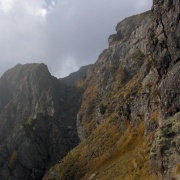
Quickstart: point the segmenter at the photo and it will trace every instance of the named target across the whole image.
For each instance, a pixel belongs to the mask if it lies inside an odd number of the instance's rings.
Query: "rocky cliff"
[[[133,180],[155,180],[159,179],[168,180],[178,180],[180,176],[180,118],[179,114],[180,106],[180,68],[179,64],[180,54],[180,24],[180,0],[154,0],[152,10],[144,13],[129,17],[118,23],[116,27],[117,33],[110,36],[108,40],[110,46],[102,52],[96,63],[82,69],[66,78],[58,80],[50,75],[46,66],[42,64],[18,65],[4,74],[0,80],[0,179],[41,179],[48,180],[52,179],[73,180],[112,179]]]
[[[149,27],[152,23],[151,11],[127,18],[118,24],[116,28],[117,34],[109,36],[109,48],[103,51],[96,62],[87,72],[86,78],[77,82],[78,87],[85,87],[81,107],[77,116],[77,125],[78,135],[82,143],[71,151],[63,160],[62,163],[51,168],[44,178],[45,179],[109,179],[155,179],[154,174],[150,171],[149,154],[152,139],[152,133],[158,126],[159,102],[157,86],[158,82],[158,72],[153,66],[153,60],[148,50],[148,46],[149,40],[147,34]]]
[[[180,0],[170,1],[162,1],[154,0],[153,9],[152,8],[153,18],[153,22],[149,30],[150,42],[150,53],[152,54],[153,64],[158,73],[158,82],[159,110],[159,116],[158,120],[159,128],[156,133],[151,152],[151,161],[153,169],[160,178],[164,180],[175,179],[180,179],[180,170],[179,166],[180,160],[180,141],[179,137],[180,133],[179,128],[180,128],[179,124],[180,120],[179,114],[180,108],[180,48]]]
[[[14,180],[25,179],[41,179],[46,169],[58,162],[75,146],[77,145],[79,141],[76,129],[76,116],[80,102],[81,90],[71,87],[61,83],[54,77],[50,75],[46,65],[42,64],[28,64],[26,65],[18,65],[4,73],[0,80],[0,97],[1,101],[0,116],[0,179],[10,179]],[[68,102],[74,101],[76,105]]]
[[[85,78],[78,81],[77,86],[86,88],[84,90],[82,104],[77,116],[77,127],[78,133],[81,143],[66,156],[61,163],[54,166],[46,173],[45,179],[121,179],[176,179],[180,179],[179,156],[180,158],[179,143],[179,117],[180,101],[179,93],[180,85],[180,68],[179,64],[180,50],[179,44],[180,20],[180,0],[173,1],[167,0],[162,1],[154,0],[152,10],[144,13],[127,18],[117,24],[116,29],[117,33],[109,37],[109,46],[99,57],[96,63],[91,66],[88,70]]]

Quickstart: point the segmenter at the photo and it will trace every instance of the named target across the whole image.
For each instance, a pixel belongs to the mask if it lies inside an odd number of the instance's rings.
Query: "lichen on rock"
[[[165,121],[163,125],[159,127],[155,135],[151,150],[151,164],[154,171],[160,177],[164,180],[176,179],[177,180],[180,178],[179,164],[180,162],[180,112],[179,112],[172,117]]]

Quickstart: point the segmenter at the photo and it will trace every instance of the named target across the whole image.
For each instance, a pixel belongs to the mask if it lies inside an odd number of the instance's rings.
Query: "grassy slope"
[[[99,57],[97,62],[92,66],[85,79],[82,79],[76,84],[80,87],[85,88],[83,99],[79,114],[82,116],[81,123],[82,134],[87,138],[76,147],[63,159],[61,163],[56,165],[49,170],[44,178],[45,179],[79,180],[80,179],[103,179],[101,180],[111,179],[148,180],[158,179],[150,172],[149,154],[150,146],[153,138],[153,132],[145,137],[144,135],[147,130],[147,124],[144,126],[145,116],[145,111],[138,111],[140,107],[144,101],[144,96],[148,101],[150,111],[149,114],[150,120],[157,121],[158,116],[158,112],[156,104],[158,100],[157,90],[157,80],[154,74],[149,72],[152,70],[152,59],[150,55],[145,55],[139,50],[133,50],[128,57],[118,51],[121,49],[121,40],[114,45],[114,49],[105,50]],[[129,18],[124,21],[130,20],[135,23],[143,20],[145,14],[142,15]],[[123,57],[132,65],[130,66],[121,64],[117,65],[116,60]],[[106,107],[106,112],[98,114],[97,111],[102,105]],[[139,113],[132,113],[131,110],[137,111]],[[147,75],[149,75],[145,82],[143,81]],[[132,33],[131,29],[127,32]],[[144,92],[148,95],[143,96]],[[127,41],[126,37],[123,41]],[[110,62],[110,58],[114,61]],[[120,27],[120,23],[117,28]]]
[[[110,179],[119,180],[147,180],[157,180],[157,177],[154,176],[150,170],[149,154],[151,142],[152,142],[153,132],[147,136],[144,136],[144,120],[142,119],[139,123],[135,125],[131,125],[129,120],[127,118],[126,112],[122,112],[122,116],[119,118],[116,113],[115,109],[122,109],[124,105],[132,101],[136,97],[140,96],[141,92],[143,76],[143,72],[140,71],[124,86],[117,88],[110,96],[111,98],[116,100],[118,97],[123,96],[124,100],[116,104],[115,108],[113,109],[111,104],[107,105],[107,110],[105,111],[110,114],[107,116],[102,114],[102,118],[106,120],[96,128],[92,128],[92,133],[81,143],[76,147],[63,159],[61,163],[53,167],[49,170],[44,178],[46,180],[54,179],[73,180],[99,179],[106,180]],[[87,89],[86,93],[95,92],[95,90]],[[86,125],[90,124],[94,122],[93,118],[92,120],[86,123]],[[149,63],[149,59],[146,59],[145,64]],[[118,78],[119,73],[117,72],[116,78]],[[103,103],[106,105],[106,98]],[[156,121],[157,116],[154,116],[154,117]],[[117,87],[116,83],[113,87]],[[94,96],[90,96],[93,100]]]
[[[146,179],[151,180],[156,179],[152,173],[151,175],[149,164],[149,146],[147,140],[149,139],[150,141],[151,136],[147,139],[143,136],[144,132],[144,127],[143,123],[141,123],[138,128],[135,129],[130,126],[128,128],[124,136],[117,143],[113,153],[108,157],[104,159],[101,160],[99,165],[91,171],[86,174],[83,179],[87,179],[93,174],[95,175],[93,179],[102,179],[106,180],[111,179],[117,180],[121,179],[130,180],[135,179],[139,180],[141,179],[145,180]]]
[[[144,124],[142,123],[138,125],[138,127],[134,128],[129,124],[127,130],[122,137],[118,131],[118,128],[114,125],[109,125],[109,122],[105,122],[101,126],[96,129],[87,139],[74,149],[65,157],[60,165],[52,168],[45,178],[46,179],[74,179],[78,180],[81,179],[85,180],[94,177],[91,179],[101,179],[106,180],[110,179],[119,180],[142,180],[156,180],[157,178],[150,172],[149,158],[150,142],[151,144],[152,134],[148,137],[144,137]],[[55,175],[51,174],[52,171],[56,172]]]

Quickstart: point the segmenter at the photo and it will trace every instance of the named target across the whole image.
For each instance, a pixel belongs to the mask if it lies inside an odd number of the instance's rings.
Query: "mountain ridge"
[[[180,0],[171,1],[167,0],[163,1],[154,0],[151,11],[129,17],[118,23],[116,27],[117,33],[108,37],[109,47],[102,52],[96,62],[65,78],[60,80],[50,75],[47,66],[43,64],[18,65],[5,73],[0,79],[0,178],[4,180],[35,179],[42,179],[46,180],[55,179],[79,180],[106,179],[122,179],[155,180],[160,179],[167,180],[180,179],[180,165],[179,122],[180,98],[179,94],[180,84],[179,64],[180,50],[179,45],[180,39],[179,28]]]
[[[70,86],[74,86],[76,82],[77,81],[81,78],[86,75],[88,69],[90,68],[91,64],[90,65],[82,66],[78,71],[71,73],[66,77],[62,78],[59,78],[59,81],[66,84]]]

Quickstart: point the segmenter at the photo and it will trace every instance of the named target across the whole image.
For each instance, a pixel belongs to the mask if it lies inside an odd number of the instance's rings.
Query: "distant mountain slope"
[[[68,85],[75,85],[76,81],[86,75],[87,71],[90,67],[92,65],[89,65],[81,67],[77,72],[74,72],[69,75],[69,76],[62,78],[59,79],[59,81]]]

